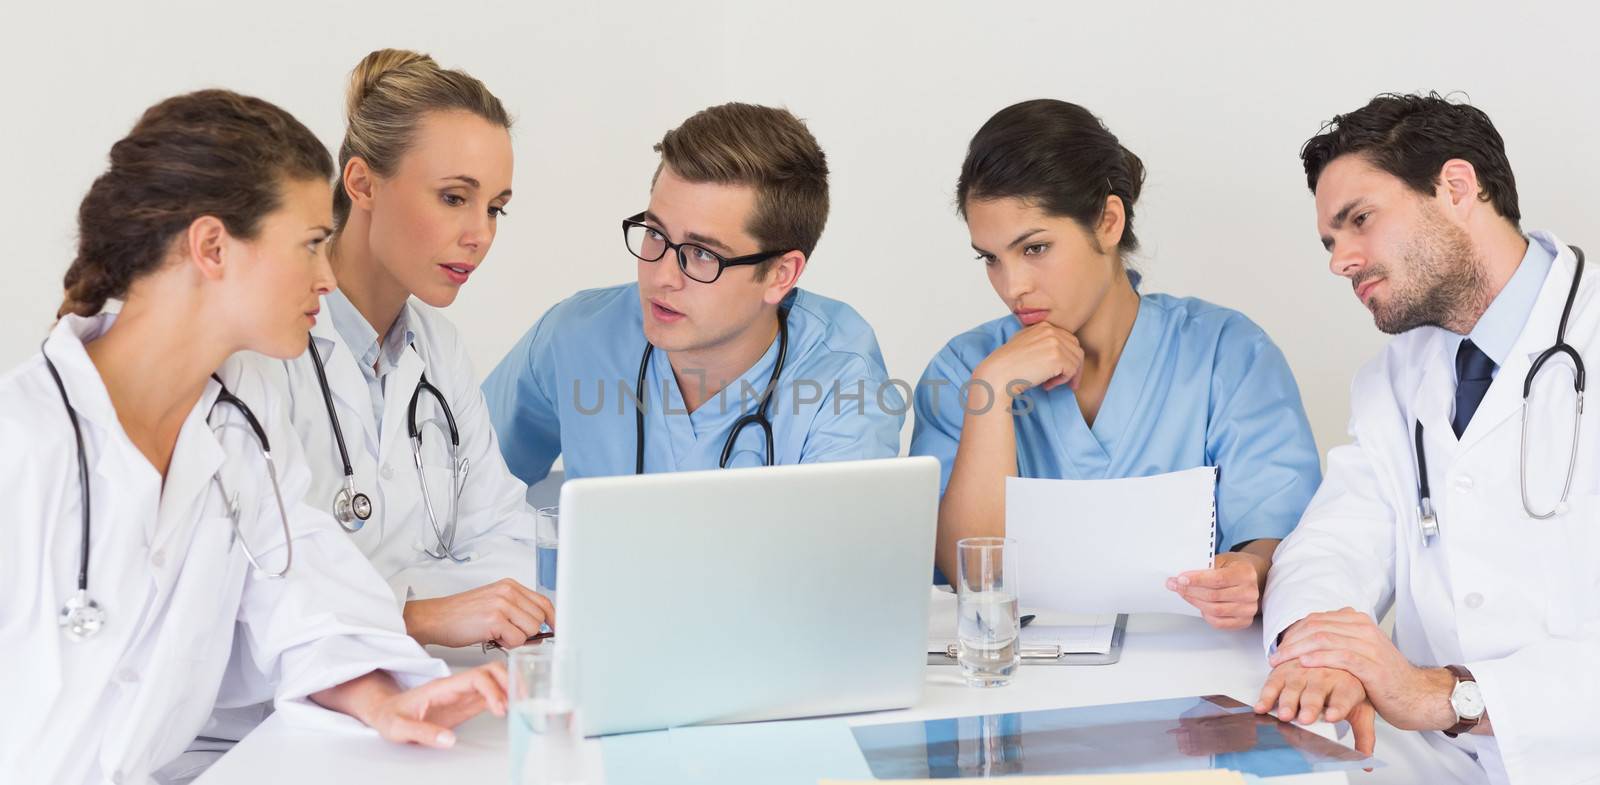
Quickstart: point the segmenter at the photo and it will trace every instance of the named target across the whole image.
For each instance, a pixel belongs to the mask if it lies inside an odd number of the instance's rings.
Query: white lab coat
[[[415,340],[385,381],[382,425],[375,422],[368,388],[354,352],[346,344],[326,311],[313,329],[355,474],[356,488],[371,498],[374,513],[361,530],[348,535],[390,584],[398,602],[454,594],[510,577],[531,588],[536,585],[535,517],[526,502],[526,486],[507,469],[467,352],[454,327],[437,310],[413,301],[406,303]],[[407,430],[407,407],[423,373],[442,392],[454,415],[460,438],[460,452],[471,464],[461,498],[455,553],[472,558],[465,563],[429,558],[422,549],[437,547],[425,509]],[[330,510],[345,479],[327,409],[309,351],[284,362],[257,356],[272,384],[288,398],[292,423],[300,438],[313,478],[305,501],[319,510]],[[429,471],[429,485],[441,527],[447,524],[449,476],[443,468]],[[432,396],[421,395],[417,422],[441,415]]]
[[[242,509],[241,527],[266,568],[276,570],[285,558],[284,536],[256,440],[241,426],[214,433],[205,421],[220,388],[212,381],[182,427],[165,482],[127,437],[81,341],[104,332],[113,315],[66,317],[46,342],[82,424],[90,468],[92,521],[89,592],[107,614],[104,628],[88,641],[70,642],[57,627],[57,610],[75,590],[81,541],[80,483],[74,437],[61,400],[39,354],[0,379],[1,517],[11,544],[0,551],[0,649],[8,653],[0,677],[0,769],[8,783],[148,782],[152,771],[179,754],[201,728],[214,703],[232,707],[271,699],[298,720],[343,719],[308,702],[307,695],[376,669],[388,669],[409,687],[449,672],[407,637],[384,584],[373,571],[345,566],[360,556],[328,516],[297,503],[309,480],[294,441],[274,426],[283,422],[282,401],[233,360],[218,372],[231,391],[247,403],[269,432],[293,533],[293,567],[282,580],[255,577],[235,537],[213,477],[219,470]],[[243,417],[224,405],[213,416],[213,423],[243,426]]]
[[[1550,520],[1538,521],[1525,514],[1518,479],[1524,379],[1535,357],[1552,345],[1575,268],[1573,252],[1549,233],[1535,232],[1530,237],[1557,254],[1531,315],[1459,442],[1450,428],[1455,388],[1454,358],[1460,337],[1437,328],[1421,328],[1401,335],[1358,373],[1352,388],[1351,444],[1331,450],[1324,482],[1298,526],[1277,551],[1265,596],[1265,636],[1269,647],[1283,629],[1311,613],[1351,606],[1378,617],[1393,604],[1396,644],[1412,663],[1424,666],[1465,665],[1480,683],[1495,735],[1447,739],[1440,733],[1425,734],[1438,754],[1440,771],[1472,767],[1473,754],[1490,782],[1541,785],[1600,781],[1600,555],[1600,407],[1589,406],[1583,415],[1569,508]],[[1570,364],[1555,360],[1540,375],[1531,397],[1528,476],[1535,510],[1554,507],[1566,474],[1575,400]],[[1566,339],[1599,372],[1600,270],[1591,258],[1574,304]],[[1414,425],[1419,418],[1424,426],[1427,470],[1441,534],[1425,549],[1420,535]]]

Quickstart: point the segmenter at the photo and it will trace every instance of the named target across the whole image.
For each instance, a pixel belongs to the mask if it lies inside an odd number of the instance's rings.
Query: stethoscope
[[[778,313],[779,331],[779,350],[772,370],[756,411],[741,417],[734,424],[725,442],[719,461],[719,468],[727,468],[739,435],[746,426],[755,425],[761,427],[765,442],[765,466],[775,465],[775,448],[773,428],[768,415],[769,406],[785,364],[788,340],[787,325],[787,311],[781,308]],[[636,409],[636,474],[644,474],[645,446],[644,398],[646,378],[652,355],[655,347],[647,341],[640,361],[635,393]]]
[[[96,635],[104,625],[105,613],[88,594],[91,525],[90,504],[91,497],[86,451],[78,416],[70,401],[60,374],[41,346],[41,354],[60,394],[75,434],[82,509],[80,562],[77,578],[77,591],[65,602],[58,615],[58,624],[67,638],[73,641],[83,641]],[[233,530],[233,536],[240,544],[257,577],[282,578],[287,574],[292,563],[292,539],[286,508],[282,498],[275,466],[266,433],[247,405],[231,393],[217,376],[212,375],[221,389],[207,417],[208,424],[217,406],[227,404],[240,412],[259,443],[280,515],[285,539],[285,559],[281,571],[271,572],[264,569],[249,546],[240,526],[241,509],[238,494],[229,494],[218,473],[212,479],[222,493]]]
[[[468,562],[472,555],[458,556],[452,550],[459,516],[459,498],[470,470],[469,460],[459,456],[460,437],[453,413],[441,391],[429,382],[424,374],[420,377],[407,406],[407,429],[414,463],[421,488],[424,508],[437,543],[438,548],[423,548],[423,552],[435,559],[449,559],[457,563]],[[432,396],[443,413],[450,445],[449,460],[452,480],[449,522],[441,528],[436,513],[423,464],[421,429],[416,418],[419,400],[424,392]],[[342,486],[336,494],[332,508],[334,516],[345,530],[352,533],[360,530],[373,513],[370,497],[356,489],[352,465],[320,354],[314,337],[308,339],[308,345],[340,458],[344,479]]]
[[[1546,520],[1566,509],[1575,469],[1584,393],[1586,388],[1586,370],[1579,352],[1565,341],[1566,330],[1584,269],[1585,258],[1582,249],[1569,245],[1576,258],[1575,270],[1560,320],[1555,343],[1544,351],[1534,360],[1524,380],[1519,465],[1519,482],[1524,510],[1533,519]],[[1574,387],[1576,394],[1576,406],[1565,483],[1558,502],[1550,511],[1536,512],[1529,497],[1526,469],[1528,452],[1528,406],[1533,384],[1546,362],[1557,355],[1566,355],[1574,365]],[[1419,524],[1425,548],[1439,534],[1439,525],[1431,499],[1426,462],[1423,425],[1418,419],[1415,424],[1415,446],[1418,472]]]
[[[314,337],[309,337],[308,343],[319,385],[330,421],[342,467],[344,479],[342,487],[336,494],[332,509],[333,516],[345,530],[352,533],[360,530],[371,516],[372,508],[370,497],[356,490],[353,470],[321,358]]]

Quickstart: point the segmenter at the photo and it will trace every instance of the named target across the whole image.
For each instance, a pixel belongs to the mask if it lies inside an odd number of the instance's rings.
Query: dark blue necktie
[[[1456,358],[1456,368],[1457,384],[1455,396],[1455,408],[1452,426],[1456,436],[1460,438],[1480,404],[1492,381],[1496,364],[1469,339],[1463,339],[1459,347]]]

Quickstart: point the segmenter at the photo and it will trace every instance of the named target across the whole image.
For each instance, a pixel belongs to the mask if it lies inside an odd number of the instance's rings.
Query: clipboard
[[[1119,660],[1122,653],[1128,614],[1118,614],[1112,634],[1110,649],[1104,653],[1054,653],[1041,649],[1024,649],[1020,663],[1024,666],[1091,666],[1116,664]],[[951,645],[945,652],[928,652],[927,665],[946,665],[955,666],[959,664],[955,650],[955,645]]]

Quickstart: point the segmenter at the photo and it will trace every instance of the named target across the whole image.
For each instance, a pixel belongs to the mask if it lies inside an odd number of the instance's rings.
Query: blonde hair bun
[[[355,115],[362,104],[374,91],[383,78],[393,72],[418,69],[436,70],[440,67],[430,55],[402,49],[378,49],[366,55],[352,71],[347,92],[347,115]]]

